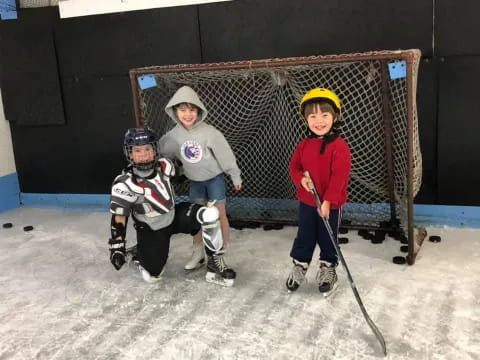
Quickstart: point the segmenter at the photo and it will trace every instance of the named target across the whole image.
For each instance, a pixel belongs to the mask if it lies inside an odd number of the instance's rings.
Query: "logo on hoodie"
[[[202,157],[202,149],[200,145],[197,141],[193,140],[189,140],[182,144],[181,149],[182,158],[191,163],[196,163],[200,161]]]

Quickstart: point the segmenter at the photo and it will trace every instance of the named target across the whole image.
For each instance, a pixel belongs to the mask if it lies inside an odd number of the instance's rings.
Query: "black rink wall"
[[[479,82],[478,61],[479,46],[475,38],[480,4],[460,0],[453,4],[446,0],[436,0],[434,10],[431,0],[406,0],[399,4],[376,0],[367,2],[326,0],[237,0],[206,5],[178,7],[67,19],[59,19],[58,8],[21,9],[18,20],[0,22],[1,66],[1,86],[7,120],[11,123],[16,162],[22,193],[107,193],[113,178],[124,164],[121,146],[125,128],[135,125],[128,70],[135,67],[185,63],[199,63],[282,57],[333,54],[404,48],[421,48],[423,56],[420,68],[417,98],[424,174],[422,188],[416,199],[416,203],[463,205],[480,205],[480,190],[471,185],[479,183],[479,171],[473,166],[480,151],[480,143],[474,139],[478,126],[474,86]]]

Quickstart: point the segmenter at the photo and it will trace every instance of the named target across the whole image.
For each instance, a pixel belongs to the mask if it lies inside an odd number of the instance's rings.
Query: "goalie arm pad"
[[[126,235],[126,230],[127,218],[123,216],[113,215],[112,214],[111,223],[111,238],[115,240],[118,240],[125,241]]]
[[[128,216],[130,213],[132,207],[138,199],[138,195],[131,191],[127,185],[123,182],[117,182],[112,186],[110,204],[110,212],[115,215],[124,216]]]
[[[120,270],[121,267],[125,264],[126,260],[126,230],[127,218],[123,216],[112,215],[111,224],[111,237],[108,242],[110,254],[110,261],[116,270]]]
[[[201,225],[202,230],[202,238],[205,246],[209,249],[215,253],[219,251],[223,248],[223,240],[219,218],[219,211],[216,207],[211,205],[212,206],[204,206],[199,209],[196,216],[198,221]]]

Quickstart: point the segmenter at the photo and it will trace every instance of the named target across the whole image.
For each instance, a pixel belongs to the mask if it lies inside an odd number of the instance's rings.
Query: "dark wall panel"
[[[203,58],[205,62],[229,61],[281,57],[334,54],[404,48],[420,48],[425,56],[432,56],[432,0],[405,0],[401,2],[374,0],[366,2],[355,0],[296,0],[240,0],[236,1],[199,6]]]
[[[201,62],[201,56],[196,7],[178,7],[151,11],[86,17],[65,20],[42,9],[32,9],[33,19],[40,27],[30,31],[30,38],[35,38],[35,32],[47,27],[56,47],[48,49],[49,56],[58,56],[58,69],[62,91],[65,119],[64,126],[23,127],[12,123],[12,137],[18,173],[22,192],[57,193],[108,193],[114,176],[126,165],[122,150],[123,136],[127,128],[135,126],[128,70],[133,67],[168,64]],[[27,40],[13,43],[17,52],[9,55],[7,60],[12,64],[41,56],[38,49],[27,56],[21,49]],[[42,102],[46,107],[52,104],[51,93],[38,91]]]
[[[1,22],[0,31],[1,86],[6,118],[17,125],[28,126],[56,125],[65,123],[58,68],[53,37],[53,24],[55,20],[56,12],[50,9],[42,9],[38,11],[22,10],[19,15],[19,20]]]
[[[122,138],[127,127],[134,126],[131,91],[127,71],[133,67],[168,64],[191,63],[354,52],[374,50],[418,47],[427,55],[431,55],[432,2],[407,0],[400,4],[375,0],[367,4],[352,0],[335,1],[297,0],[236,0],[231,2],[59,20],[57,8],[21,10],[19,22],[0,22],[2,69],[19,64],[24,68],[37,63],[50,63],[50,70],[26,76],[33,83],[27,89],[20,80],[14,82],[23,95],[31,98],[38,115],[29,119],[24,108],[12,108],[11,119],[24,119],[12,124],[12,136],[22,192],[81,193],[107,193],[113,178],[125,164],[122,152]],[[475,164],[479,162],[480,144],[476,138],[480,124],[475,118],[480,103],[475,98],[480,75],[480,60],[476,57],[449,57],[442,63],[424,59],[420,68],[417,99],[423,163],[423,184],[415,202],[468,205],[480,205],[480,191],[475,190],[480,179]],[[2,91],[8,93],[8,83],[2,78]],[[436,3],[444,8],[446,2],[442,0]],[[16,30],[18,37],[6,36]],[[469,45],[474,48],[476,43],[469,39]],[[57,82],[56,88],[45,86]],[[52,106],[57,109],[47,116]],[[10,112],[6,101],[7,117]]]
[[[193,6],[186,6],[142,11],[64,19],[59,22],[55,32],[59,57],[61,76],[69,76],[81,77],[87,75],[104,75],[108,74],[119,75],[127,74],[131,68],[158,65],[185,63],[201,63],[197,15],[197,8]]]
[[[478,39],[480,32],[480,23],[478,19],[480,12],[480,2],[469,0],[435,0],[435,55],[442,56],[480,54],[480,43]]]
[[[437,88],[437,65],[436,60],[428,59],[423,59],[420,64],[417,91],[417,105],[419,129],[421,153],[423,162],[422,167],[423,171],[422,176],[422,186],[414,201],[419,204],[435,204],[437,197]]]
[[[480,105],[478,87],[480,80],[480,57],[461,57],[445,58],[439,67],[439,94],[438,123],[439,127],[438,140],[438,171],[439,203],[453,205],[471,205],[478,206],[480,202],[480,145],[479,137],[480,131],[480,122],[477,117],[480,112]]]
[[[121,77],[95,78],[79,80],[69,79],[64,82],[66,111],[68,119],[68,126],[32,128],[13,126],[12,131],[14,150],[21,191],[28,193],[108,193],[114,176],[120,171],[125,164],[122,148],[123,136],[127,128],[135,126],[132,110],[131,92],[128,76]]]

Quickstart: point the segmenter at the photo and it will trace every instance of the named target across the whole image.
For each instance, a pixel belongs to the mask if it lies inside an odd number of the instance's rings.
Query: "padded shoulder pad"
[[[125,182],[129,177],[130,179],[130,174],[126,173],[122,173],[122,174],[117,176],[114,180],[112,186],[118,183]]]
[[[168,176],[174,176],[175,174],[175,168],[173,162],[169,159],[165,158],[161,158],[158,160],[162,170],[162,173]]]
[[[129,188],[125,183],[121,182],[116,182],[112,187],[111,193],[112,197],[112,199],[119,198],[129,203],[134,203],[137,199],[137,195],[129,189]]]

